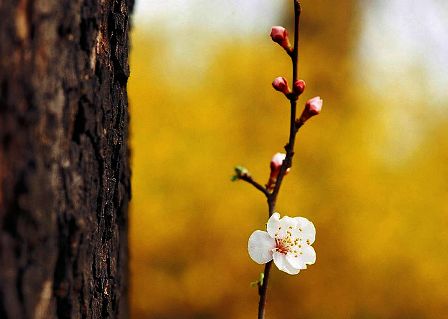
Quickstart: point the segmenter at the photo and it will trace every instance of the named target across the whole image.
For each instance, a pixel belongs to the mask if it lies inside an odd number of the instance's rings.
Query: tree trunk
[[[0,0],[0,318],[22,319],[83,318],[124,318],[128,316],[127,288],[128,282],[128,215],[127,210],[130,197],[130,178],[128,145],[128,107],[126,85],[129,74],[128,57],[129,14],[134,0]]]

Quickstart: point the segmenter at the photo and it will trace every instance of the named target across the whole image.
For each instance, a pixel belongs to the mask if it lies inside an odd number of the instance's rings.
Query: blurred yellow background
[[[316,249],[318,262],[295,277],[274,269],[268,293],[267,318],[335,319],[448,318],[448,32],[448,8],[445,0],[411,1],[345,1],[303,0],[299,74],[308,84],[299,104],[318,94],[325,100],[322,114],[310,120],[299,132],[293,166],[282,187],[277,208],[282,215],[303,216],[313,221],[317,229]],[[182,0],[160,1],[141,0],[137,5],[132,38],[130,94],[133,191],[131,214],[131,318],[238,318],[256,318],[258,298],[256,289],[249,286],[264,268],[248,258],[247,239],[254,230],[263,229],[267,219],[267,207],[263,196],[245,182],[230,183],[234,165],[245,165],[260,183],[265,184],[269,174],[269,162],[273,154],[282,150],[288,139],[288,102],[270,86],[276,76],[291,77],[290,59],[269,38],[270,26],[283,24],[291,29],[291,0],[226,1]]]

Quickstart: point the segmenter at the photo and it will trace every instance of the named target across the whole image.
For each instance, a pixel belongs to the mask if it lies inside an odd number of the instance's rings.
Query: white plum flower
[[[296,217],[292,218],[287,216],[280,218],[280,213],[274,213],[269,219],[267,225],[267,231],[256,230],[249,238],[248,243],[248,251],[251,258],[258,264],[264,264],[272,260],[280,270],[292,275],[299,273],[301,269],[306,269],[308,265],[314,264],[316,260],[316,254],[312,246],[311,246],[315,240],[315,235],[316,231],[312,222],[305,218],[301,217]]]

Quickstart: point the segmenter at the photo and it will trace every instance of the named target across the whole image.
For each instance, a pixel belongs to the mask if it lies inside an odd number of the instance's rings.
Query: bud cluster
[[[304,108],[299,118],[295,118],[296,114],[295,112],[298,98],[304,93],[306,86],[305,80],[297,79],[296,73],[298,60],[297,43],[292,46],[289,40],[287,29],[281,26],[273,26],[270,35],[272,41],[280,45],[291,58],[293,63],[294,75],[292,86],[289,85],[287,79],[281,76],[274,79],[271,86],[277,91],[281,93],[291,101],[291,116],[294,120],[290,132],[295,135],[298,129],[309,119],[314,116],[320,114],[323,103],[323,100],[318,96],[307,100]],[[275,197],[278,194],[274,194],[277,184],[281,182],[281,178],[290,171],[291,159],[293,155],[294,143],[294,138],[290,137],[290,141],[285,147],[286,153],[276,153],[272,158],[270,162],[270,173],[268,181],[265,186],[263,186],[254,181],[250,173],[245,167],[239,166],[235,167],[235,172],[232,181],[243,180],[250,183],[263,192],[267,197],[271,196]],[[300,4],[296,1],[296,15],[300,15]],[[283,172],[282,168],[285,164],[286,166]],[[283,176],[279,176],[282,171]],[[284,163],[286,159],[288,162]]]
[[[297,100],[299,96],[303,93],[306,87],[305,81],[300,79],[295,81],[293,84],[292,90],[289,86],[287,80],[283,77],[276,77],[272,83],[273,88],[278,91],[284,94],[288,99]],[[273,41],[277,43],[292,57],[294,49],[291,45],[288,38],[288,30],[281,26],[273,26],[270,35]],[[306,122],[310,118],[315,115],[319,114],[322,107],[323,102],[320,97],[315,97],[307,101],[307,102],[301,116],[297,121],[302,124]]]

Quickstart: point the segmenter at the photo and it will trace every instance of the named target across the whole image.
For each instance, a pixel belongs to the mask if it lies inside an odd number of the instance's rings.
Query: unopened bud
[[[307,101],[304,109],[299,120],[301,123],[305,123],[307,120],[313,116],[320,114],[323,103],[323,100],[318,96]]]
[[[267,184],[266,185],[266,189],[267,187],[268,191],[272,191],[274,188],[284,160],[285,160],[286,156],[286,154],[282,153],[276,153],[271,160],[270,165],[270,170],[271,170],[269,179]],[[285,175],[289,172],[290,168],[288,168],[285,173]]]
[[[288,32],[284,27],[278,26],[273,26],[271,30],[271,34],[270,35],[273,41],[277,43],[284,49],[289,53],[293,52],[292,51],[292,48],[289,41],[288,36]]]
[[[301,80],[296,80],[294,83],[293,88],[293,92],[298,95],[300,95],[304,92],[306,85],[305,81]]]
[[[286,79],[282,77],[276,77],[272,83],[272,87],[273,85],[274,89],[285,94],[287,94],[291,93],[291,91],[289,87]]]
[[[249,173],[248,169],[242,166],[237,166],[234,168],[235,174],[236,175],[233,175],[231,179],[232,181],[236,181],[242,178],[246,177],[250,177],[250,173]]]

